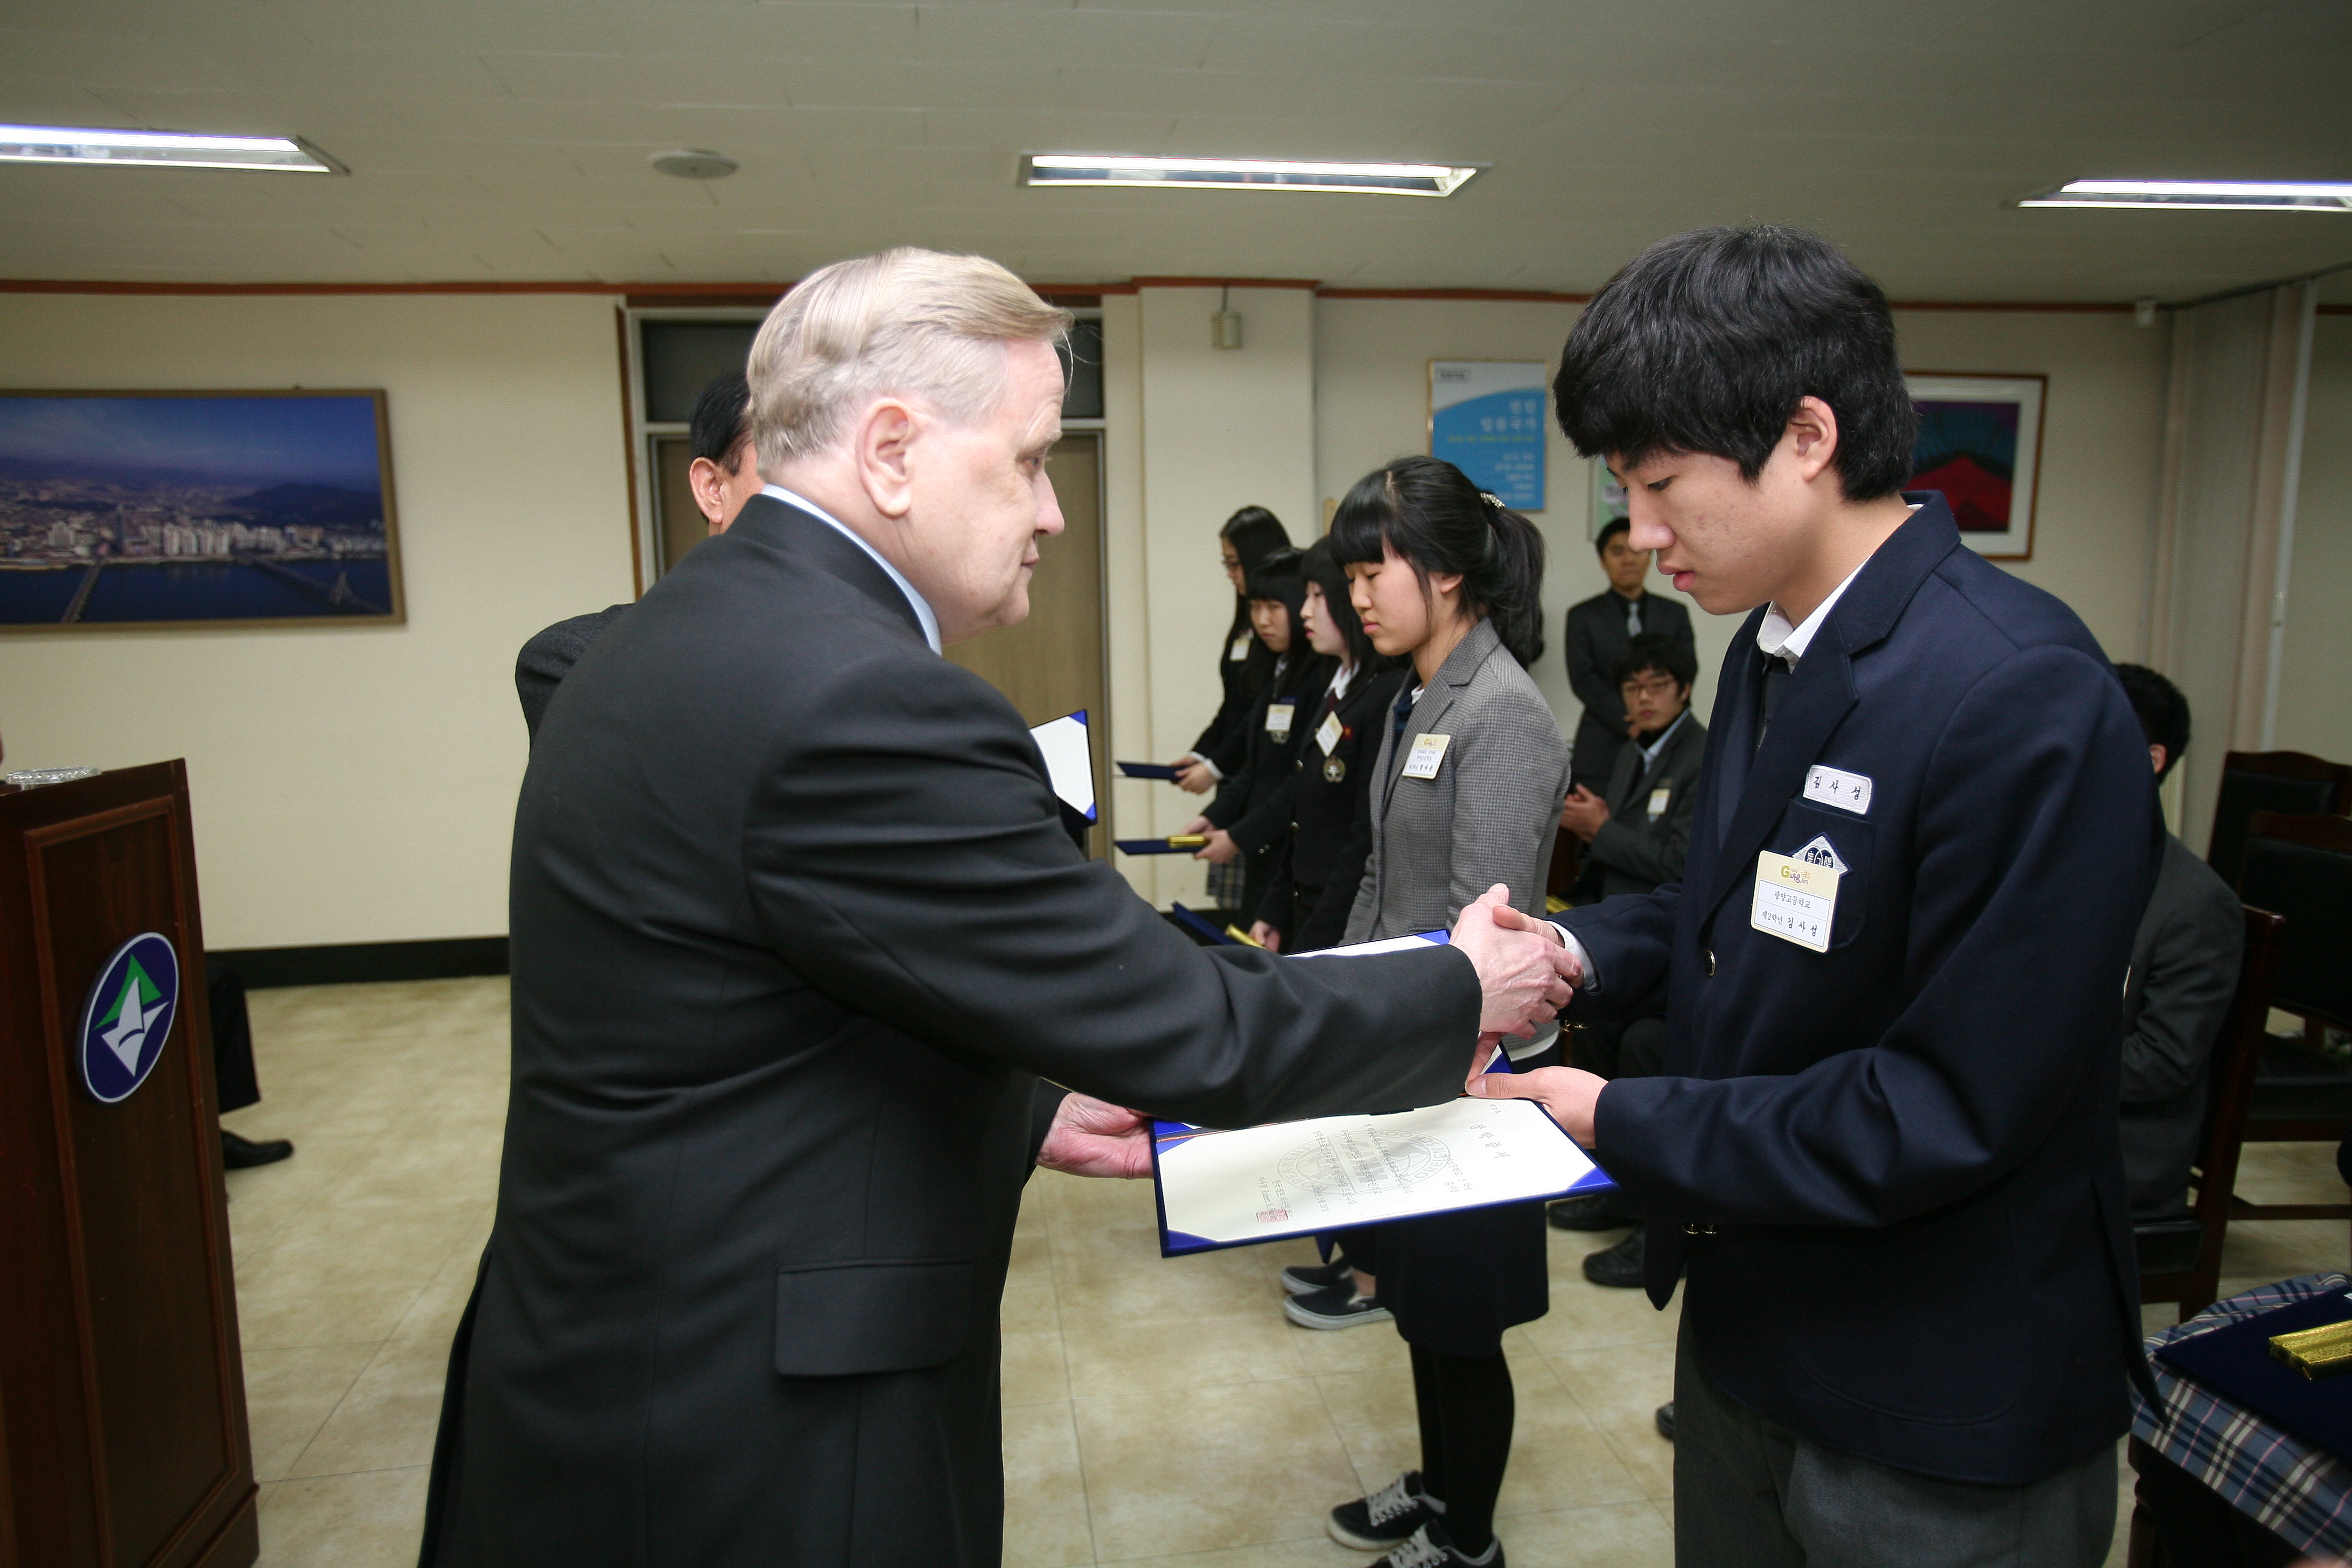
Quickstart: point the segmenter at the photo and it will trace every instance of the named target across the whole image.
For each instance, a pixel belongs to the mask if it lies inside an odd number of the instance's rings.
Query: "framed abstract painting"
[[[1906,381],[1920,416],[1910,476],[1904,489],[1941,490],[1952,509],[1963,542],[1990,560],[2026,560],[2032,556],[2046,375],[1927,372],[1906,374]]]
[[[400,624],[404,618],[385,400],[383,391],[154,392],[0,391],[0,632],[340,623]]]

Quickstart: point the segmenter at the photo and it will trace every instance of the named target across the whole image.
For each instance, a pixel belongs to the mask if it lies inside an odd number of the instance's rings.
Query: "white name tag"
[[[1865,775],[1819,764],[1809,770],[1802,793],[1804,800],[1832,805],[1860,815],[1865,815],[1869,809],[1874,782]]]
[[[1268,705],[1265,726],[1267,731],[1277,739],[1286,738],[1291,730],[1296,704],[1288,702],[1276,702]]]
[[[1253,639],[1252,635],[1247,633],[1235,637],[1231,645],[1228,655],[1229,661],[1243,661],[1247,658],[1251,643]]]
[[[1335,711],[1326,716],[1313,737],[1326,756],[1331,753],[1344,735],[1344,728]]]
[[[1672,785],[1656,787],[1649,794],[1648,816],[1654,821],[1666,811],[1671,796]]]
[[[1443,757],[1450,742],[1450,734],[1423,733],[1416,736],[1402,772],[1404,777],[1426,780],[1434,779],[1437,775]]]
[[[1827,952],[1842,870],[1765,851],[1759,852],[1751,913],[1751,927],[1816,952]]]

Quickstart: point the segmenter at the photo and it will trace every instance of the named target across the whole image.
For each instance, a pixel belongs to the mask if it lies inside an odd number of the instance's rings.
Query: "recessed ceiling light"
[[[2352,212],[2352,184],[2337,183],[2084,180],[2018,203],[2024,207],[2168,207],[2195,210]]]
[[[655,169],[666,174],[688,180],[713,180],[728,177],[738,171],[739,165],[736,161],[721,153],[702,150],[682,150],[655,153],[649,160]]]
[[[1249,190],[1307,190],[1444,197],[1460,189],[1481,171],[1481,166],[1446,166],[1424,164],[1157,158],[1086,154],[1028,154],[1022,159],[1021,182],[1028,185],[1160,186]]]
[[[300,140],[278,137],[243,137],[49,126],[0,125],[0,162],[92,165],[167,166],[339,174],[350,172],[331,157]]]

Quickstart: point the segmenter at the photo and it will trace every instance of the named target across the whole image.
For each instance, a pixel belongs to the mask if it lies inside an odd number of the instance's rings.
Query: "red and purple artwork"
[[[2011,525],[2013,484],[2017,463],[2021,410],[2017,402],[1920,399],[1916,403],[1921,418],[1915,446],[1912,477],[1904,488],[1942,491],[1962,532],[2005,532]]]

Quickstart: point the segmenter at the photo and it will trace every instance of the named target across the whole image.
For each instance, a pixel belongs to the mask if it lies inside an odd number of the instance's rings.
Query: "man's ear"
[[[1818,479],[1833,462],[1840,439],[1835,412],[1822,399],[1810,395],[1802,397],[1790,417],[1782,438],[1797,462],[1799,478],[1809,483]]]
[[[881,515],[895,520],[903,519],[912,507],[914,448],[921,435],[921,422],[912,407],[897,399],[884,398],[868,406],[857,418],[850,433],[852,462],[871,503]]]
[[[697,457],[690,464],[688,476],[689,487],[698,509],[714,529],[725,513],[725,486],[729,478],[719,467],[709,458]]]

